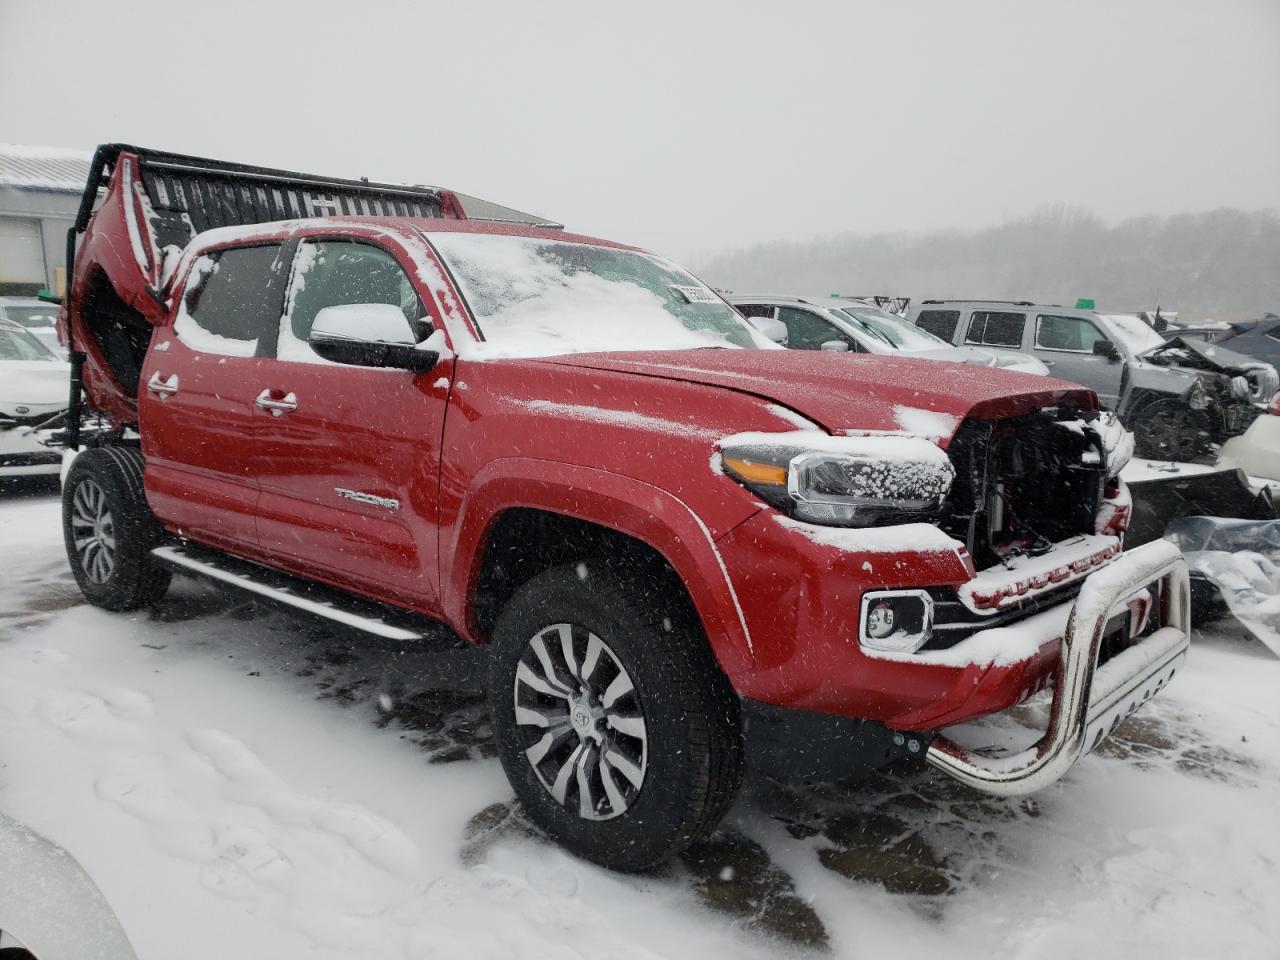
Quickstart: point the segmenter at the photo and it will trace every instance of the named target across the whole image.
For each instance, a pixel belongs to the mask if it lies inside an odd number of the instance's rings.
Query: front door
[[[1108,339],[1107,335],[1096,325],[1086,318],[1074,316],[1039,315],[1036,319],[1035,336],[1035,355],[1048,365],[1052,376],[1086,385],[1096,391],[1103,406],[1114,411],[1117,407],[1124,367],[1124,360],[1114,360],[1094,353],[1094,343]]]
[[[256,516],[259,487],[252,470],[251,455],[256,423],[253,387],[263,379],[271,362],[267,355],[282,308],[286,277],[281,244],[216,249],[197,258],[183,290],[172,325],[156,329],[140,375],[139,416],[149,504],[159,518],[178,533],[236,552],[253,553],[257,547]]]
[[[430,612],[438,608],[437,497],[440,446],[452,364],[444,363],[428,374],[337,364],[316,355],[307,342],[316,315],[324,307],[370,303],[399,305],[420,340],[431,330],[426,311],[405,270],[388,250],[367,243],[341,239],[304,240],[295,258],[285,312],[279,326],[276,356],[253,388],[265,404],[256,410],[255,472],[262,487],[258,529],[264,554],[305,574],[401,605]]]

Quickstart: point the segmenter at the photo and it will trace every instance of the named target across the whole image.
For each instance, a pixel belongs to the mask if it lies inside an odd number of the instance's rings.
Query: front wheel
[[[1132,425],[1136,454],[1141,458],[1180,462],[1191,462],[1210,453],[1210,425],[1207,415],[1202,411],[1193,410],[1180,400],[1170,398],[1155,401],[1141,408]]]
[[[738,703],[680,595],[662,576],[640,568],[621,572],[586,565],[557,566],[525,583],[504,609],[495,631],[490,684],[498,751],[516,795],[533,822],[572,853],[614,869],[636,872],[656,865],[714,829],[733,800],[741,778],[742,750]]]
[[[63,524],[66,549],[72,572],[83,594],[92,604],[114,611],[132,610],[155,603],[167,590],[171,573],[154,561],[149,552],[162,540],[163,531],[147,505],[142,485],[142,456],[130,448],[102,447],[85,450],[76,457],[69,469],[63,491]]]

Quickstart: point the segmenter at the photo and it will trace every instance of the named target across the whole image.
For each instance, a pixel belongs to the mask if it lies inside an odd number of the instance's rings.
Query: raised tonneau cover
[[[328,177],[208,159],[120,144],[105,144],[96,149],[76,222],[77,233],[83,231],[121,153],[132,154],[138,161],[138,172],[154,215],[153,224],[157,246],[184,246],[196,234],[210,228],[316,217],[358,215],[489,219],[548,227],[560,226],[553,221],[435,187],[392,184]]]

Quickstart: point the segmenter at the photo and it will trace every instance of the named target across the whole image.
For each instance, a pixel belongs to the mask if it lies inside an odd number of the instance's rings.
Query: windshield
[[[858,329],[896,349],[911,351],[933,350],[952,345],[888,312],[873,307],[843,306],[832,310],[839,316],[854,324]]]
[[[16,322],[25,327],[32,328],[52,327],[56,326],[58,308],[54,306],[35,305],[31,306],[9,306],[4,308],[4,316],[8,319]]]
[[[1167,341],[1150,326],[1138,317],[1122,315],[1105,315],[1104,322],[1110,329],[1113,335],[1132,357],[1161,346]]]
[[[467,351],[481,357],[529,357],[581,352],[721,348],[767,348],[775,346],[747,324],[734,309],[698,280],[670,262],[646,253],[565,241],[483,234],[435,233],[428,238],[446,262],[472,312],[485,342]]]
[[[0,361],[59,361],[60,359],[35,337],[20,329],[10,328],[0,328]]]

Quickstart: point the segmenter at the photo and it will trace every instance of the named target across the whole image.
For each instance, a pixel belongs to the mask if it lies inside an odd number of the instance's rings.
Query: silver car
[[[729,296],[728,301],[759,326],[765,322],[778,324],[779,336],[785,327],[785,339],[779,340],[791,349],[843,351],[900,356],[1004,368],[1046,376],[1048,368],[1030,355],[1004,353],[973,347],[956,347],[888,312],[861,300],[835,297],[811,298],[764,296]]]

